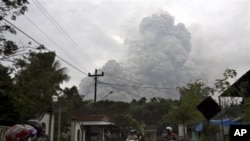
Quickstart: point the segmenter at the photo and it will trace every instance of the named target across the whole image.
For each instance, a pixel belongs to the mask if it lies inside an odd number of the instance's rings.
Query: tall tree
[[[80,111],[82,104],[82,100],[79,94],[78,90],[76,86],[72,86],[71,88],[66,88],[62,90],[62,93],[57,96],[57,102],[56,100],[53,104],[53,107],[55,115],[55,125],[59,125],[54,127],[56,127],[55,131],[56,131],[54,135],[57,137],[59,137],[55,135],[58,135],[58,131],[59,131],[61,135],[65,134],[64,138],[62,135],[60,139],[61,140],[66,140],[68,136],[66,136],[68,132],[70,132],[71,121],[72,117],[75,117],[77,113],[77,111]]]
[[[10,76],[10,72],[9,68],[5,67],[4,66],[0,64],[0,102],[1,100],[0,109],[0,125],[8,125],[8,126],[13,124],[17,121],[19,116],[18,111],[14,108],[14,104],[16,103],[13,103],[12,98],[13,94],[14,86],[13,82]]]
[[[188,83],[187,86],[181,87],[180,86],[179,91],[181,96],[180,101],[178,106],[174,106],[166,116],[166,118],[178,123],[182,124],[185,128],[188,124],[196,123],[197,121],[201,121],[203,118],[201,114],[197,109],[196,107],[205,97],[214,93],[214,89],[207,86],[203,83],[200,81],[196,81],[193,83]],[[184,130],[184,136],[186,139],[186,133]]]
[[[55,60],[56,56],[54,52],[47,52],[45,53],[31,53],[29,58],[27,64],[22,67],[19,71],[15,78],[17,89],[16,96],[17,108],[22,111],[22,115],[23,119],[31,118],[32,117],[36,117],[40,115],[47,110],[47,109],[51,104],[53,95],[58,95],[59,91],[61,91],[60,84],[65,81],[69,79],[69,77],[66,73],[66,68],[61,68],[59,61]]]
[[[76,86],[72,86],[71,88],[65,88],[63,91],[63,95],[59,97],[57,104],[58,107],[59,105],[62,109],[64,113],[62,117],[63,123],[66,127],[66,125],[70,125],[69,121],[71,121],[71,118],[74,116],[76,116],[77,112],[81,110],[82,100],[79,94],[78,90]]]
[[[7,19],[10,17],[12,20],[16,20],[16,17],[20,15],[23,15],[27,10],[28,0],[2,0],[0,3],[0,34],[1,32],[0,41],[0,61],[14,61],[13,58],[15,58],[15,53],[19,52],[19,48],[16,44],[15,42],[5,38],[4,34],[7,32],[12,34],[16,34],[16,30],[12,27]]]
[[[232,69],[226,69],[223,74],[223,78],[219,79],[216,79],[216,83],[213,85],[215,85],[215,89],[220,93],[224,92],[225,91],[230,87],[230,84],[229,79],[231,78],[235,78],[233,77],[237,76],[237,74],[236,70]]]

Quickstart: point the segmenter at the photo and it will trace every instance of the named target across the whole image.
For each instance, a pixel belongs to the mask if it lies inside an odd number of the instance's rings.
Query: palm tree
[[[53,95],[58,95],[58,92],[61,91],[60,84],[65,81],[69,80],[69,76],[66,73],[66,68],[61,68],[59,61],[55,60],[56,56],[54,52],[48,52],[44,53],[31,53],[29,58],[27,60],[28,63],[24,66],[21,69],[16,75],[16,84],[17,90],[16,94],[17,100],[17,108],[19,108],[22,113],[24,119],[29,118],[33,118],[39,116],[46,111],[51,104]]]

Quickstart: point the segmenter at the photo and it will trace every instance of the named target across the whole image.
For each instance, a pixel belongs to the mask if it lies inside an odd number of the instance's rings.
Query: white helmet
[[[172,131],[172,127],[169,126],[164,129],[171,131]]]

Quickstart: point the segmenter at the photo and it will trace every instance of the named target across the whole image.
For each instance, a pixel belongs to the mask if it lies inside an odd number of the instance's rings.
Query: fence
[[[7,126],[0,126],[0,141],[5,141],[4,136],[5,133],[9,127]]]

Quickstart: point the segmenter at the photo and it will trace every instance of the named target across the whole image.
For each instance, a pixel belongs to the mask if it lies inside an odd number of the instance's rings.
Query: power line
[[[125,80],[130,82],[137,83],[137,85],[142,85],[144,84],[139,84],[138,82],[131,80],[125,79],[124,77],[120,77],[110,73],[104,72],[107,74],[122,80]]]
[[[57,55],[56,54],[57,57],[70,66],[76,70],[77,70],[82,73],[86,75],[88,74],[82,71],[78,68],[73,65],[65,60],[61,57]]]
[[[138,97],[144,97],[133,93],[129,91],[124,90],[117,87],[111,85],[111,87],[112,87],[121,91],[123,91],[130,95],[132,95]]]
[[[174,90],[178,90],[175,88],[170,88],[162,87],[158,87],[146,84],[142,84],[138,82],[131,80],[125,79],[124,77],[120,77],[109,73],[105,72],[106,74],[111,75],[121,80],[123,80],[131,82],[136,83],[136,85],[124,84],[116,84],[108,83],[106,84],[115,85],[123,86],[138,87],[148,88],[159,89]]]
[[[57,47],[64,53],[74,62],[78,64],[80,66],[81,66],[78,62],[74,60],[72,56],[71,56],[57,44],[50,36],[35,24],[31,19],[24,15],[27,20],[34,26],[43,34],[44,34],[46,38],[47,38]],[[85,70],[86,72],[86,69]]]
[[[57,29],[64,37],[67,41],[68,40],[71,45],[88,61],[93,68],[98,68],[96,64],[91,60],[85,52],[81,50],[76,43],[67,33],[56,21],[47,10],[43,7],[39,1],[35,0],[33,0],[33,1],[36,6],[49,20]]]
[[[122,86],[127,86],[132,87],[143,88],[156,89],[160,90],[158,89],[172,90],[177,91],[177,89],[171,88],[156,87],[150,86],[136,85],[122,84],[118,84],[108,83],[100,81],[97,81],[101,84],[109,85]]]
[[[47,48],[42,44],[40,43],[36,40],[30,36],[22,30],[15,25],[4,18],[3,19],[4,21],[11,25],[26,36],[36,43],[40,46],[44,47],[45,49],[51,52],[54,52],[52,51]],[[55,54],[58,58],[73,68],[78,71],[86,75],[88,74],[82,71],[78,68],[73,65],[61,57],[56,54]]]
[[[139,87],[149,88],[160,89],[174,90],[178,90],[175,88],[171,88],[159,87],[151,86],[147,84],[142,84],[138,82],[131,80],[123,78],[125,77],[120,77],[112,74],[110,73],[105,72],[105,74],[107,74],[115,77],[121,80],[123,80],[131,82],[136,83],[136,85],[122,84],[113,84],[109,83],[112,85],[122,85],[126,86]],[[147,85],[149,86],[146,86]]]
[[[91,94],[89,91],[94,87],[94,82],[93,84],[94,80],[93,79],[91,83],[90,81],[90,84],[83,87],[81,85],[80,87],[84,89],[87,88],[88,88],[86,94],[81,93],[85,96],[87,96]]]
[[[4,22],[5,20],[6,22],[14,27],[19,31],[32,40],[36,43],[41,46],[44,46],[41,44],[36,40],[27,34],[15,25],[4,18],[3,17]]]

